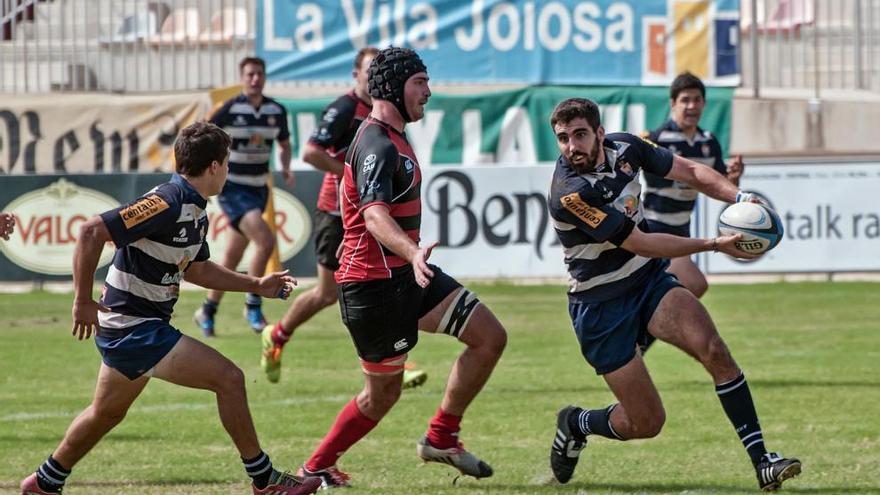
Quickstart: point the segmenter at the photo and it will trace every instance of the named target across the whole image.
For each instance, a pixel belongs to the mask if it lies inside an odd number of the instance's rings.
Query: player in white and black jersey
[[[747,382],[702,304],[667,271],[667,259],[708,251],[719,251],[738,258],[755,257],[734,247],[740,234],[700,240],[661,233],[648,233],[640,201],[639,170],[644,170],[671,179],[683,181],[703,193],[722,201],[753,200],[713,169],[675,155],[653,143],[623,132],[606,135],[600,123],[599,108],[590,100],[576,98],[562,101],[552,113],[551,124],[561,153],[552,180],[548,204],[570,273],[569,311],[582,354],[597,373],[601,374],[619,402],[605,408],[589,410],[574,406],[565,407],[558,413],[556,434],[551,449],[551,467],[558,482],[569,482],[588,435],[627,440],[657,436],[665,421],[663,405],[639,351],[639,345],[650,334],[673,345],[697,359],[711,375],[719,399],[755,467],[761,489],[773,490],[801,471],[798,459],[786,459],[766,451],[761,430]]]
[[[229,160],[229,175],[223,190],[218,197],[218,203],[229,221],[228,241],[222,262],[225,268],[236,269],[249,243],[253,242],[255,249],[247,270],[250,275],[259,276],[265,273],[267,263],[275,247],[275,235],[262,216],[267,206],[269,194],[268,182],[270,172],[269,167],[274,143],[278,143],[280,166],[289,187],[293,185],[293,175],[289,168],[292,153],[286,111],[280,103],[264,95],[263,90],[266,81],[264,60],[256,57],[246,57],[239,63],[242,93],[228,100],[211,115],[209,121],[223,128],[232,137]],[[215,335],[215,315],[224,292],[220,290],[211,290],[202,307],[195,313],[195,320],[207,338]],[[245,300],[245,317],[252,331],[260,333],[267,324],[262,311],[262,301],[258,294],[248,293]]]
[[[78,415],[51,456],[34,473],[21,482],[21,494],[40,495],[60,493],[72,468],[99,440],[122,420],[152,376],[182,386],[215,392],[221,421],[232,439],[253,482],[254,495],[314,493],[321,484],[274,470],[268,456],[261,450],[248,409],[243,371],[214,349],[183,334],[169,323],[182,279],[207,288],[251,292],[268,297],[287,297],[296,282],[283,271],[260,278],[239,274],[207,260],[210,254],[205,238],[209,221],[205,212],[208,197],[219,194],[227,177],[229,136],[217,126],[200,122],[183,129],[174,146],[177,174],[142,197],[86,221],[77,240],[74,259],[73,335],[82,340],[94,335],[102,360],[92,404]],[[103,246],[110,240],[117,246],[99,302],[93,299],[94,275]]]
[[[734,156],[727,165],[724,161],[720,144],[712,133],[702,129],[698,125],[706,103],[705,87],[699,78],[688,72],[676,76],[670,88],[670,118],[659,127],[647,134],[648,139],[673,153],[710,167],[728,178],[737,187],[744,168],[741,156]],[[645,215],[651,232],[661,232],[686,237],[690,236],[690,220],[699,192],[684,182],[669,179],[645,170],[644,174],[646,185],[644,196]],[[676,276],[683,285],[699,298],[709,289],[706,278],[688,256],[671,259],[668,270]]]

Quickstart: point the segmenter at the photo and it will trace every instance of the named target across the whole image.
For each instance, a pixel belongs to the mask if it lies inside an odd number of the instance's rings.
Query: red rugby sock
[[[463,416],[458,416],[447,413],[439,408],[430,423],[427,435],[428,440],[431,446],[440,449],[447,449],[458,445],[458,433],[460,429],[460,423]]]
[[[357,406],[356,396],[341,410],[328,434],[324,437],[323,441],[305,464],[306,469],[310,471],[317,471],[335,465],[338,459],[353,445],[373,429],[379,423],[364,415]]]

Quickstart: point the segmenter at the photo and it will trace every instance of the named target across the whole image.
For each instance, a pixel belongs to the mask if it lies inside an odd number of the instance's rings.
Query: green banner
[[[594,100],[601,106],[603,124],[608,132],[625,131],[635,133],[656,128],[667,118],[669,109],[669,93],[666,87],[643,87],[544,86],[470,95],[434,94],[430,99],[423,120],[407,125],[407,134],[417,153],[422,165],[451,165],[498,164],[519,165],[556,161],[558,150],[549,123],[549,116],[558,102],[571,97],[584,97]],[[707,88],[707,105],[701,121],[701,127],[715,133],[726,153],[729,141],[733,90],[729,88]],[[333,98],[317,99],[280,99],[289,112],[296,157],[316,125],[322,110]]]

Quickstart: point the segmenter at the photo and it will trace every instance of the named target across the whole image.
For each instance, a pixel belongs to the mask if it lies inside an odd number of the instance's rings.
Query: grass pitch
[[[356,486],[345,494],[479,494],[758,493],[754,473],[715,396],[710,379],[698,364],[666,344],[656,345],[646,360],[666,406],[668,421],[656,439],[622,443],[598,438],[587,447],[572,481],[564,486],[549,484],[548,455],[558,409],[569,403],[599,408],[612,402],[611,394],[580,356],[568,319],[563,286],[472,285],[509,330],[509,345],[490,382],[466,414],[461,437],[467,446],[495,467],[495,476],[486,480],[456,479],[453,469],[439,464],[421,465],[414,446],[438,405],[450,367],[461,345],[446,336],[423,335],[410,358],[430,374],[425,386],[407,392],[381,425],[342,458],[339,466],[350,473]],[[803,460],[804,473],[784,486],[788,492],[832,494],[880,493],[880,283],[783,283],[762,285],[713,287],[704,300],[749,381],[769,448]],[[18,482],[50,454],[75,415],[89,404],[100,359],[92,341],[78,342],[70,336],[70,295],[38,293],[0,297],[0,493],[17,493]],[[125,418],[73,471],[64,495],[103,493],[186,494],[250,493],[246,476],[232,444],[220,424],[212,394],[153,380]],[[335,308],[327,309],[298,331],[285,351],[282,379],[278,385],[268,384],[259,368],[259,339],[246,327],[241,315],[242,295],[227,294],[218,317],[218,338],[209,342],[246,371],[251,409],[264,448],[279,468],[294,469],[313,451],[340,408],[360,389],[362,381],[355,352]],[[190,336],[199,334],[189,317],[203,298],[202,292],[184,292],[173,323]],[[265,310],[272,321],[281,316],[286,303],[269,300]]]

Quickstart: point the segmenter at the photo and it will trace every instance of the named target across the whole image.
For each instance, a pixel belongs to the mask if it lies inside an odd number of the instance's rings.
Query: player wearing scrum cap
[[[300,471],[300,476],[321,478],[325,486],[349,486],[349,476],[335,467],[339,457],[377,425],[399,398],[405,361],[418,340],[418,330],[445,333],[467,345],[453,366],[442,401],[423,438],[417,444],[417,453],[423,460],[450,464],[464,474],[480,478],[493,475],[490,466],[463,448],[457,437],[462,415],[488,379],[506,344],[506,331],[491,312],[468,289],[427,261],[436,243],[420,245],[421,202],[420,197],[421,173],[415,154],[403,132],[406,124],[421,119],[431,93],[425,65],[415,51],[391,46],[379,52],[371,63],[368,82],[374,109],[360,127],[347,154],[340,194],[344,228],[343,250],[335,276],[339,289],[342,318],[354,341],[365,377],[365,388],[341,410],[327,435]]]

